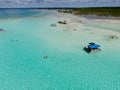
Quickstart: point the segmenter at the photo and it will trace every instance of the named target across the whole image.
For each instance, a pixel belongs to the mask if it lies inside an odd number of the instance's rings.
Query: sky
[[[50,7],[101,7],[108,6],[106,7],[111,6],[120,6],[120,0],[0,0],[0,8],[9,8],[20,7],[24,7],[22,8],[27,7],[32,7],[30,8],[35,7],[47,7],[45,8]]]

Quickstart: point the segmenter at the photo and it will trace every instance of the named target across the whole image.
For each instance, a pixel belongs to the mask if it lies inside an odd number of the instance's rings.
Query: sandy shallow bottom
[[[120,88],[120,30],[120,21],[116,20],[91,19],[81,18],[83,17],[60,13],[48,14],[41,16],[37,15],[28,17],[20,18],[15,18],[3,19],[0,21],[0,25],[5,28],[8,32],[0,32],[0,90],[119,90]],[[86,53],[82,48],[90,42],[95,42],[101,45],[102,51],[98,53],[90,54]],[[68,20],[68,25],[63,25],[56,23],[60,20]],[[119,39],[114,39],[108,38],[112,35],[117,35]],[[51,27],[52,22],[58,26],[54,27]],[[48,12],[47,10],[42,12]],[[45,55],[48,58],[44,58]]]

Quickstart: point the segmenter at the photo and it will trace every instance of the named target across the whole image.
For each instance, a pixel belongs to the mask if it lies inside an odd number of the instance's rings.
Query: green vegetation
[[[82,15],[91,15],[104,16],[109,16],[120,17],[120,7],[99,7],[97,8],[76,8],[70,9],[58,10],[58,12],[69,13],[77,14]]]

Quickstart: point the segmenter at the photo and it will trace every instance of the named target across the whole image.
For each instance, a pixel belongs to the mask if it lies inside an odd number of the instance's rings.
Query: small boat
[[[66,24],[68,23],[64,20],[65,21],[58,21],[58,23],[62,24]]]
[[[0,27],[0,31],[3,31],[5,29],[1,28]]]
[[[0,28],[0,32],[5,32],[7,31],[2,28]]]
[[[101,51],[100,47],[101,46],[92,42],[90,43],[88,44],[90,45],[85,46],[84,49],[87,53],[92,53]]]

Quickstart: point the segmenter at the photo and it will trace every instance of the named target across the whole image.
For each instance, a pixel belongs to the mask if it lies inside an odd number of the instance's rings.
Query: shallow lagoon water
[[[6,32],[0,32],[0,90],[119,90],[120,88],[120,48],[120,39],[109,39],[109,35],[113,34],[120,35],[119,29],[120,22],[117,20],[97,20],[82,18],[77,16],[66,14],[57,13],[56,11],[46,10],[23,10],[24,12],[21,11],[20,13],[14,14],[15,12],[19,12],[19,8],[11,14],[3,18],[1,14],[0,22],[0,26],[6,29]],[[83,47],[91,41],[93,41],[101,45],[102,51],[98,53],[93,54],[89,54],[84,51]],[[68,18],[71,22],[68,23],[68,25],[61,25],[56,23],[60,20],[63,20]],[[51,27],[52,22],[57,24],[57,27]],[[48,56],[48,58],[44,59],[43,56]],[[2,10],[1,13],[5,13]],[[35,12],[32,15],[31,12]],[[76,28],[76,31],[73,29]],[[78,21],[82,21],[81,23]]]

